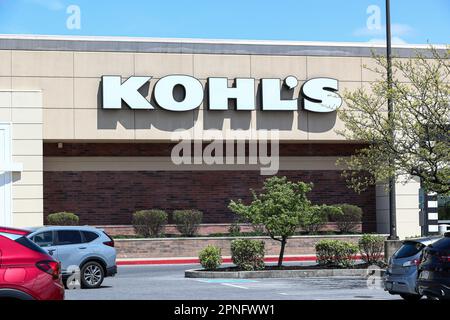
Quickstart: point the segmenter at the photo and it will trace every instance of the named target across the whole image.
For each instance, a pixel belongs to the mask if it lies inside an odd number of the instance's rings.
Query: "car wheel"
[[[422,297],[422,295],[406,294],[400,294],[401,297],[405,300],[409,302],[415,302],[419,301]]]
[[[104,271],[102,266],[98,263],[94,261],[91,261],[84,264],[81,269],[81,282],[82,288],[87,288],[87,289],[100,287],[103,281],[104,277]]]

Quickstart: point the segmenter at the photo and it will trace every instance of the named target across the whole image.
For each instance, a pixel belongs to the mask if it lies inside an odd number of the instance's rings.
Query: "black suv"
[[[440,299],[450,300],[450,233],[446,233],[443,238],[430,245],[423,250],[423,254],[421,262],[419,266],[419,271],[417,287],[420,294]]]

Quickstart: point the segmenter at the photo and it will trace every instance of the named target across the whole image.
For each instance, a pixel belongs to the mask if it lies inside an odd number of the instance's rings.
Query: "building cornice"
[[[362,42],[313,42],[291,41],[243,40],[209,39],[182,39],[119,37],[87,36],[62,36],[40,35],[0,35],[0,50],[62,51],[123,52],[205,54],[281,55],[290,56],[341,56],[370,57],[373,53],[384,54],[386,49],[383,44]],[[429,45],[421,45],[403,44],[393,46],[393,51],[396,56],[401,57],[415,56],[418,52],[428,55]],[[440,50],[445,50],[446,45],[433,45]]]

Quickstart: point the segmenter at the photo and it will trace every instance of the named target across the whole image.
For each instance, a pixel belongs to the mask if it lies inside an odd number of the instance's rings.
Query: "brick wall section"
[[[46,216],[51,212],[68,211],[79,214],[81,224],[102,225],[130,225],[132,213],[138,210],[156,208],[164,209],[170,212],[177,209],[195,208],[204,212],[204,223],[227,223],[232,221],[233,215],[227,207],[231,199],[242,199],[246,202],[251,200],[249,188],[257,189],[261,187],[266,176],[260,176],[259,171],[138,171],[134,172],[124,171],[97,171],[84,172],[44,172],[44,212]],[[363,232],[371,232],[376,230],[375,191],[374,186],[359,195],[347,188],[340,171],[280,171],[278,175],[285,176],[294,181],[314,182],[314,189],[308,196],[314,203],[321,204],[349,203],[361,206],[364,212],[363,221]]]
[[[208,245],[213,245],[222,248],[222,256],[231,256],[230,243],[234,238],[179,238],[175,239],[165,239],[127,240],[121,239],[115,241],[115,246],[117,250],[118,258],[169,258],[198,257],[199,251]],[[311,255],[315,254],[315,244],[319,241],[325,239],[335,239],[357,243],[361,236],[298,236],[289,239],[286,248],[285,255]],[[259,239],[265,242],[266,255],[279,255],[280,243],[267,237],[251,237],[251,239]]]
[[[229,231],[230,224],[223,224],[212,223],[208,224],[201,224],[197,231],[197,235],[202,236],[207,236],[207,235],[220,233],[225,234]],[[135,236],[136,234],[132,225],[96,225],[96,227],[104,229],[109,235],[114,236],[120,235]],[[321,231],[328,231],[335,232],[339,231],[335,223],[331,222],[324,225],[321,229]],[[175,225],[170,224],[165,227],[164,233],[174,235],[180,235]],[[241,232],[250,232],[254,231],[251,225],[245,224],[241,224]],[[356,224],[354,232],[359,233],[362,231],[362,224]],[[298,231],[303,231],[300,227]]]
[[[63,143],[63,148],[58,148],[58,143],[44,143],[44,156],[160,156],[170,156],[174,144],[162,143]],[[355,151],[365,146],[364,144],[338,143],[281,143],[279,147],[279,152],[280,156],[348,156],[354,154]]]

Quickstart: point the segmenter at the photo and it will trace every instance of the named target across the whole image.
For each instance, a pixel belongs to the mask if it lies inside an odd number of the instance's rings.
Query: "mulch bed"
[[[273,265],[266,265],[264,269],[259,271],[285,270],[306,270],[329,269],[368,269],[370,265],[366,263],[358,263],[348,267],[344,267],[331,265],[320,265],[316,264],[312,265],[288,265],[280,267]],[[241,271],[245,271],[235,266],[231,267],[219,268],[213,271],[228,271],[232,272]]]

